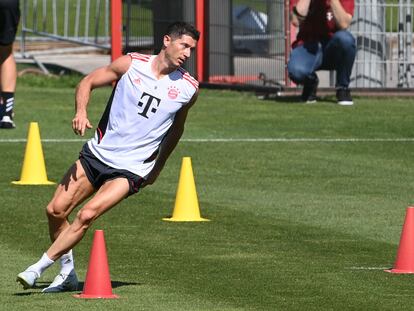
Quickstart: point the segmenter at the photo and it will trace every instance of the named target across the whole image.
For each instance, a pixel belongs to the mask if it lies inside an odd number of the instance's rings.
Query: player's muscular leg
[[[7,46],[0,46],[0,80],[1,90],[4,92],[14,92],[16,87],[16,80],[17,74],[15,61],[12,52],[12,45]]]
[[[105,183],[98,191],[93,198],[82,207],[77,214],[72,224],[68,225],[56,239],[47,252],[48,257],[53,260],[55,260],[77,244],[83,237],[87,230],[92,225],[93,221],[110,209],[119,202],[126,197],[129,191],[129,185],[127,179],[123,178],[116,178]]]
[[[69,169],[58,186],[52,199],[46,209],[48,220],[50,237],[53,242],[69,225],[68,216],[74,208],[80,204],[91,195],[93,194],[94,189],[86,176],[83,167],[78,159]]]

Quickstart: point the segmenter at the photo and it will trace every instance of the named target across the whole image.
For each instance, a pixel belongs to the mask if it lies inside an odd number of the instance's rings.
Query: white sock
[[[49,258],[45,252],[38,262],[32,265],[25,270],[29,271],[33,271],[37,273],[39,277],[48,267],[49,267],[55,262]]]
[[[61,256],[60,261],[61,268],[60,273],[63,274],[69,274],[73,269],[74,271],[74,260],[72,250],[69,251],[69,252]]]

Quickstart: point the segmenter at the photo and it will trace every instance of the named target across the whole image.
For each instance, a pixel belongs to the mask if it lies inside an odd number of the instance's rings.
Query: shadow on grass
[[[37,282],[37,285],[33,287],[33,290],[15,293],[14,292],[13,296],[29,296],[34,295],[43,294],[40,290],[47,287],[50,283],[48,282]],[[126,286],[134,286],[139,285],[137,286],[143,285],[143,283],[133,282],[112,281],[111,284],[112,284],[112,288],[116,288]],[[84,282],[79,282],[78,289],[71,291],[66,291],[65,293],[73,292],[72,293],[78,292],[82,290],[84,286]]]
[[[272,101],[276,102],[289,104],[306,105],[314,105],[320,103],[337,104],[337,99],[332,96],[329,95],[325,96],[318,96],[316,102],[317,103],[309,104],[302,101],[300,95],[284,95],[282,96],[265,97],[260,99],[267,101]]]

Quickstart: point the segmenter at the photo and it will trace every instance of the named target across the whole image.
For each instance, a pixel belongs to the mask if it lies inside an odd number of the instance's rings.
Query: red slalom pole
[[[208,1],[206,0],[196,0],[196,27],[200,32],[200,37],[197,44],[196,62],[196,66],[197,80],[200,82],[204,82],[208,79],[206,67],[208,63],[207,61],[206,44],[207,29],[206,24],[207,14],[206,10]]]
[[[111,0],[111,62],[122,56],[122,0]]]

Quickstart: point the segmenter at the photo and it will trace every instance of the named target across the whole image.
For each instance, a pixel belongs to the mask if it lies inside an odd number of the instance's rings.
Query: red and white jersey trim
[[[141,60],[139,61],[148,62],[150,60],[151,56],[149,55],[138,53],[135,52],[133,53],[128,54],[130,55],[132,59]]]
[[[183,79],[184,79],[190,83],[194,88],[198,89],[199,87],[199,82],[194,78],[185,70],[183,68],[179,67],[178,70],[179,71],[183,74]]]

